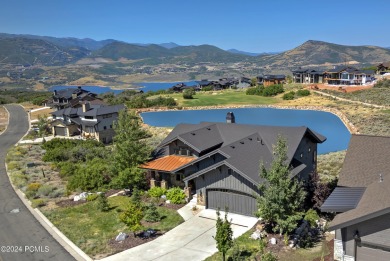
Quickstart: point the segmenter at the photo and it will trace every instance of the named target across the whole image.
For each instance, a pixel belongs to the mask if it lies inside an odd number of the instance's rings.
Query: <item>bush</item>
[[[163,195],[166,194],[167,190],[163,188],[155,186],[156,187],[152,187],[154,188],[149,189],[148,194],[152,197],[159,198]]]
[[[32,191],[30,190],[25,192],[25,196],[29,199],[32,199],[36,197],[36,191]]]
[[[31,183],[29,184],[28,185],[26,191],[28,191],[37,192],[38,190],[41,186],[41,184],[39,183]]]
[[[15,187],[21,188],[27,185],[27,183],[28,179],[26,175],[19,171],[13,173],[11,173],[10,178],[11,176],[11,181]]]
[[[315,227],[317,225],[316,221],[320,219],[319,215],[317,213],[314,209],[309,209],[306,213],[304,219],[304,220],[308,221],[311,227]]]
[[[294,91],[290,91],[290,92],[284,94],[283,96],[283,100],[293,100],[295,95],[295,92]]]
[[[86,199],[88,202],[93,201],[97,199],[99,195],[97,194],[89,194],[86,198]]]
[[[14,170],[20,170],[21,168],[18,162],[16,161],[12,161],[7,164],[7,168],[9,171]]]
[[[167,198],[167,199],[171,201],[171,203],[176,204],[180,204],[185,202],[186,195],[185,194],[182,189],[178,187],[174,187],[174,188],[169,189],[166,194]]]
[[[110,207],[109,203],[104,193],[100,193],[98,196],[97,205],[98,210],[102,211],[100,212],[105,212],[109,211]]]
[[[186,99],[193,99],[193,96],[196,95],[195,91],[192,89],[187,89],[183,91],[183,98]]]
[[[298,90],[296,93],[296,95],[301,97],[308,96],[310,95],[310,91],[308,90]]]
[[[161,216],[158,211],[156,206],[153,204],[149,204],[151,205],[148,205],[146,210],[145,213],[144,220],[148,222],[157,222],[161,220]]]
[[[211,86],[204,86],[206,87],[202,87],[202,91],[212,91],[213,89],[213,87]]]
[[[46,200],[42,199],[33,199],[31,202],[31,206],[34,208],[41,207],[46,205]]]
[[[284,91],[283,86],[280,84],[276,84],[268,86],[263,90],[262,95],[267,97],[272,96],[274,96],[280,93],[283,93]]]
[[[264,86],[260,86],[256,87],[248,88],[246,91],[246,95],[255,95],[262,96],[263,94],[264,88],[265,90]]]
[[[53,192],[54,188],[52,186],[44,184],[45,185],[43,185],[38,189],[37,194],[37,195],[46,197],[49,196],[50,193]]]

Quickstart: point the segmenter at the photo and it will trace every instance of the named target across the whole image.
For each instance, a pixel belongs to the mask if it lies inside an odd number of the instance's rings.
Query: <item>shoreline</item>
[[[193,110],[201,110],[224,109],[228,109],[249,108],[268,108],[279,109],[300,110],[304,110],[321,111],[331,113],[338,117],[343,123],[351,134],[359,134],[358,129],[354,125],[342,112],[337,109],[323,106],[297,106],[275,105],[223,105],[219,106],[210,106],[188,107],[182,107],[182,109],[155,108],[136,109],[136,111],[140,116],[143,122],[143,119],[140,113],[155,112],[170,111]]]

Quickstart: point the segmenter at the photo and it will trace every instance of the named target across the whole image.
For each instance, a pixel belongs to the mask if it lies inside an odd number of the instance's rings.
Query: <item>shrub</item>
[[[57,198],[63,196],[65,193],[66,192],[62,189],[54,189],[53,191],[49,193],[48,197],[51,198]]]
[[[297,96],[301,96],[301,97],[310,95],[310,91],[308,90],[298,90],[296,93]]]
[[[98,210],[102,211],[100,212],[105,212],[109,211],[110,207],[109,203],[104,193],[100,193],[98,196],[97,205]]]
[[[271,85],[263,89],[262,95],[267,97],[270,96],[274,96],[280,93],[283,93],[284,91],[283,86],[280,84],[273,84],[275,85]]]
[[[38,189],[37,194],[37,195],[41,196],[45,196],[45,197],[49,196],[49,194],[55,189],[52,186],[44,184],[45,185],[43,185]]]
[[[256,87],[248,88],[246,91],[246,95],[255,95],[262,96],[263,94],[264,88],[265,90],[264,86],[260,86]]]
[[[90,202],[88,201],[93,201],[97,199],[99,195],[97,194],[89,194],[86,198],[87,201]]]
[[[29,199],[35,198],[36,196],[36,191],[32,191],[30,190],[25,192],[25,196]]]
[[[169,189],[166,194],[167,198],[167,199],[171,201],[171,203],[176,204],[180,204],[185,202],[186,195],[185,194],[182,189],[178,187],[174,187],[174,188]]]
[[[183,91],[183,98],[186,99],[193,99],[193,96],[196,94],[194,90],[192,89],[187,89]]]
[[[16,161],[10,161],[7,165],[7,169],[11,171],[12,170],[20,170],[21,168],[18,162]]]
[[[19,171],[12,173],[11,174],[11,181],[15,187],[21,188],[27,185],[27,183],[28,179],[26,175]]]
[[[31,206],[34,208],[41,207],[46,205],[46,200],[42,199],[33,199],[31,202]]]
[[[167,192],[166,189],[159,187],[156,186],[154,187],[150,189],[149,188],[148,194],[152,197],[159,198]]]
[[[320,219],[319,215],[317,213],[314,209],[309,209],[306,213],[304,219],[304,220],[308,221],[311,227],[315,227],[316,225],[316,221]]]
[[[26,191],[28,191],[37,192],[38,190],[41,186],[41,184],[39,183],[31,183],[29,184],[28,185]]]
[[[213,87],[211,86],[204,86],[206,87],[202,87],[202,91],[212,91],[213,89]]]
[[[144,220],[148,222],[157,222],[161,220],[161,216],[158,211],[156,206],[153,204],[149,204],[145,212]]]
[[[283,100],[293,100],[295,95],[295,92],[294,91],[290,91],[290,92],[284,94],[283,96]]]

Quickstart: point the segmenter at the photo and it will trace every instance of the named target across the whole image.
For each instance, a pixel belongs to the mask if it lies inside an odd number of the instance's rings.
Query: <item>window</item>
[[[111,118],[112,116],[112,114],[107,114],[103,115],[103,118]]]
[[[85,119],[94,119],[94,117],[92,116],[85,116]]]
[[[112,129],[112,125],[110,125],[110,129]]]
[[[181,181],[181,174],[177,174],[176,177],[176,181]]]
[[[108,127],[104,126],[104,130],[108,129],[106,128]]]
[[[228,171],[228,175],[232,175],[232,169],[229,168]]]

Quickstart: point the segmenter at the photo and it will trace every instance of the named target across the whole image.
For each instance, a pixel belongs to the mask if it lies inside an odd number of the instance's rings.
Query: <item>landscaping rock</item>
[[[167,201],[164,203],[169,204],[172,202],[170,200],[165,200]]]
[[[162,199],[166,199],[166,195],[162,195],[161,197]]]
[[[275,239],[274,237],[269,240],[269,241],[272,245],[276,245],[277,243],[276,237]]]
[[[126,233],[120,232],[116,238],[115,237],[115,241],[124,241],[128,236]]]
[[[257,240],[261,238],[261,231],[260,230],[256,230],[255,233],[254,231],[250,237],[251,238],[255,240]]]

